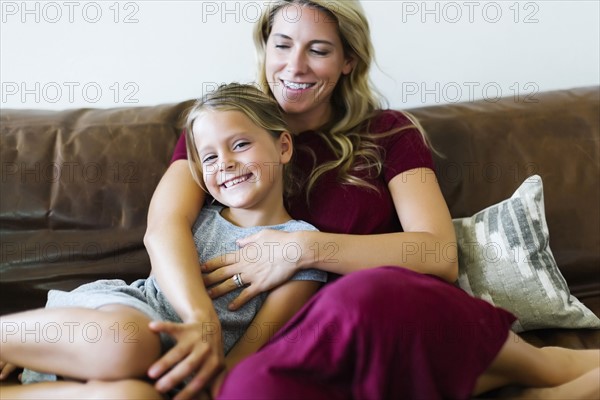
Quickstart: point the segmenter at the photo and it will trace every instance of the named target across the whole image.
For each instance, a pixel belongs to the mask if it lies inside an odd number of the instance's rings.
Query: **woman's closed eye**
[[[318,56],[325,56],[329,54],[329,51],[320,49],[313,49],[315,48],[308,50],[311,51],[309,52]],[[291,48],[291,45],[277,44],[275,46],[276,49],[285,50]]]
[[[318,49],[313,49],[315,48],[311,49],[310,48],[310,52],[316,55],[320,56],[324,56],[330,53],[329,52],[329,51]]]

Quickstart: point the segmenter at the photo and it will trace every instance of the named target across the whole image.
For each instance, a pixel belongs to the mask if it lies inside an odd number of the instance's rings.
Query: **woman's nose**
[[[302,74],[307,72],[308,66],[305,53],[298,49],[299,50],[294,50],[290,52],[287,64],[287,71],[294,74]]]

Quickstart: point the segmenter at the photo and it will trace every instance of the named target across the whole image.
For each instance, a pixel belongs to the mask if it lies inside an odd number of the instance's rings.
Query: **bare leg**
[[[39,400],[44,399],[52,400],[89,399],[107,400],[112,399],[139,399],[158,400],[163,398],[151,385],[145,382],[133,380],[125,380],[112,382],[92,381],[85,383],[67,382],[63,381],[55,382],[46,382],[27,385],[14,384],[0,386],[0,399],[4,400],[31,399]]]
[[[514,333],[510,332],[509,336],[497,357],[485,373],[478,379],[473,394],[477,395],[507,385],[514,384],[536,388],[545,388],[546,394],[559,389],[561,385],[569,384],[579,378],[578,385],[582,388],[582,393],[588,390],[593,391],[598,389],[598,380],[590,387],[592,381],[589,377],[584,379],[583,376],[600,367],[600,350],[574,350],[556,347],[537,348],[525,342]],[[530,390],[529,395],[533,396],[536,390]]]
[[[160,355],[160,337],[148,329],[149,318],[142,313],[130,307],[111,305],[98,310],[79,308],[49,309],[40,309],[1,317],[2,346],[0,356],[2,361],[29,368],[41,372],[51,373],[86,381],[91,379],[106,380],[114,380],[145,376],[147,369]]]

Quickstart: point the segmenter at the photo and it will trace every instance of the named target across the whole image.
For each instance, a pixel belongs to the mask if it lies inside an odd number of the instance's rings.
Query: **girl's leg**
[[[511,331],[507,340],[497,356],[486,371],[477,380],[473,394],[477,395],[507,385],[516,384],[528,387],[544,388],[546,394],[553,387],[562,391],[561,385],[567,384],[578,379],[578,385],[582,390],[582,394],[590,390],[598,390],[600,381],[597,370],[600,366],[600,350],[574,350],[557,347],[551,347],[537,348],[525,342]],[[583,376],[595,370],[596,379],[579,379]],[[533,396],[534,391],[528,391]],[[573,393],[571,397],[576,398]]]
[[[41,372],[51,373],[81,380],[114,380],[145,376],[148,368],[160,355],[160,337],[148,329],[149,318],[144,314],[130,307],[115,305],[110,305],[99,309],[73,308],[40,309],[1,317],[2,343],[0,357],[3,361]]]
[[[45,382],[26,385],[21,385],[17,384],[0,386],[0,399],[4,400],[30,399],[43,400],[41,399],[55,400],[71,400],[96,399],[100,400],[119,399],[138,399],[159,400],[164,398],[154,389],[152,385],[145,382],[134,380],[124,380],[114,382],[90,381],[86,383],[68,382],[64,381],[54,382]]]

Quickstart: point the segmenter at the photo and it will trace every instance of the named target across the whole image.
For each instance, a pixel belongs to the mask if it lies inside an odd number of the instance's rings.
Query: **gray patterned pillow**
[[[566,282],[559,270],[549,246],[549,235],[545,216],[541,176],[535,175],[526,180],[510,198],[483,210],[471,217],[453,220],[458,242],[459,268],[458,286],[472,295],[510,311],[518,318],[512,328],[516,332],[545,328],[600,328],[600,319],[575,297],[571,295]]]

